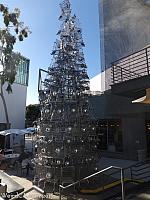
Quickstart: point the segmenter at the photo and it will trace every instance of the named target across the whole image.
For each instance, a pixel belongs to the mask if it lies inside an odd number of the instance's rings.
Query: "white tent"
[[[11,134],[21,135],[26,134],[20,129],[7,129],[9,130],[0,131],[0,135],[6,135],[4,136]]]
[[[25,145],[25,133],[20,129],[10,129],[8,130],[0,131],[0,137],[1,141],[0,144],[0,148],[11,149],[19,149],[24,147]]]

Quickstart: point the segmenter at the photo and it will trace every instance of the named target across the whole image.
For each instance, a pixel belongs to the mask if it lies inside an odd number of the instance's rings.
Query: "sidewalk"
[[[136,164],[138,161],[127,160],[121,159],[110,158],[102,157],[99,162],[98,164],[99,170],[101,170],[111,166],[114,166],[122,168],[127,168],[131,166],[132,165]],[[130,169],[126,169],[125,171],[124,169],[124,178],[131,178],[131,173]],[[112,177],[119,179],[120,179],[120,172],[118,169],[118,172],[118,173],[113,174]],[[106,171],[105,174],[110,174],[111,172],[112,171],[112,172],[117,171],[117,170],[112,169],[112,170]]]

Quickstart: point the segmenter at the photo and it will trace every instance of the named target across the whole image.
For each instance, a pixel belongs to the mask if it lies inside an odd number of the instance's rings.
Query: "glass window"
[[[124,151],[123,150],[122,133],[121,123],[120,120],[110,119],[106,119],[104,120],[99,120],[97,130],[97,134],[100,140],[99,145],[99,149],[104,150],[120,152]]]
[[[23,57],[22,58],[22,59],[18,67],[15,81],[16,83],[24,85],[28,85],[29,68],[29,60]]]

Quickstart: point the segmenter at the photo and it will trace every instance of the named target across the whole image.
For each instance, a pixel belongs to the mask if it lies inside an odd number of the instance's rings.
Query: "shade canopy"
[[[150,88],[146,89],[146,95],[140,98],[133,101],[131,102],[133,103],[137,103],[150,104]]]

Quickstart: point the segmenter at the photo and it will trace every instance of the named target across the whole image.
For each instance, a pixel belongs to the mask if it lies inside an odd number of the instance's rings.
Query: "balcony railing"
[[[116,61],[112,63],[112,84],[114,84],[126,81],[144,76],[146,76],[150,74],[150,46],[147,47],[139,51],[127,56]]]

